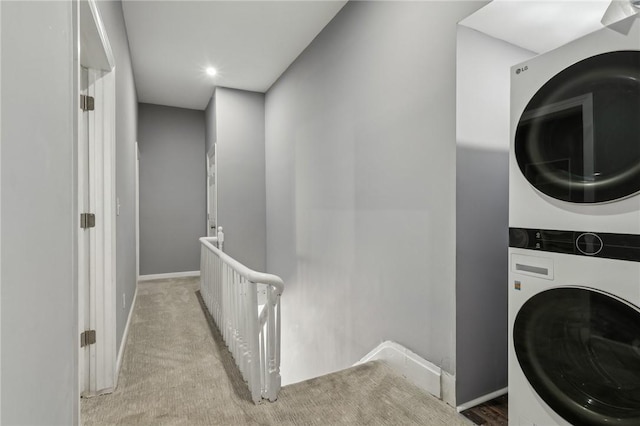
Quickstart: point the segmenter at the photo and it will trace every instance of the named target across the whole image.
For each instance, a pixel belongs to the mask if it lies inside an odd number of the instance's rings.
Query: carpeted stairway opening
[[[199,278],[183,278],[143,282],[139,284],[136,305],[133,313],[118,386],[114,393],[81,400],[81,420],[84,425],[276,425],[467,425],[472,424],[445,403],[417,388],[382,362],[372,362],[321,377],[283,387],[276,402],[254,405],[233,359],[199,296]]]

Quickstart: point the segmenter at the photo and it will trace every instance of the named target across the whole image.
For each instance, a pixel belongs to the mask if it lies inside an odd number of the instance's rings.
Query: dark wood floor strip
[[[477,425],[496,426],[508,426],[508,395],[504,395],[462,412],[460,413]]]

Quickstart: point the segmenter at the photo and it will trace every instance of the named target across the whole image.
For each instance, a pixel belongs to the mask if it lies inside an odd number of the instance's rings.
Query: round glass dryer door
[[[524,304],[516,318],[513,331],[514,345],[518,361],[526,377],[539,396],[559,415],[574,425],[640,425],[640,312],[638,308],[610,295],[584,288],[568,287],[548,290],[535,295]]]
[[[542,87],[530,101],[519,121],[515,136],[515,153],[519,167],[524,176],[536,189],[553,198],[576,203],[600,203],[621,199],[640,191],[640,51],[618,51],[599,55],[583,60],[567,68],[555,76]]]

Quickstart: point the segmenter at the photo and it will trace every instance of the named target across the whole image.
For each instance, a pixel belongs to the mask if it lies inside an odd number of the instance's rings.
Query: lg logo
[[[523,68],[519,68],[515,71],[519,76],[519,74],[528,70],[528,66],[524,66]]]

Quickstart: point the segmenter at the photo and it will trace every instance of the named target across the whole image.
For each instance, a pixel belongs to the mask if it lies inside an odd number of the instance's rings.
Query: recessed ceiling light
[[[211,76],[215,76],[217,74],[217,70],[216,69],[212,67],[207,67],[206,70],[207,75]]]

